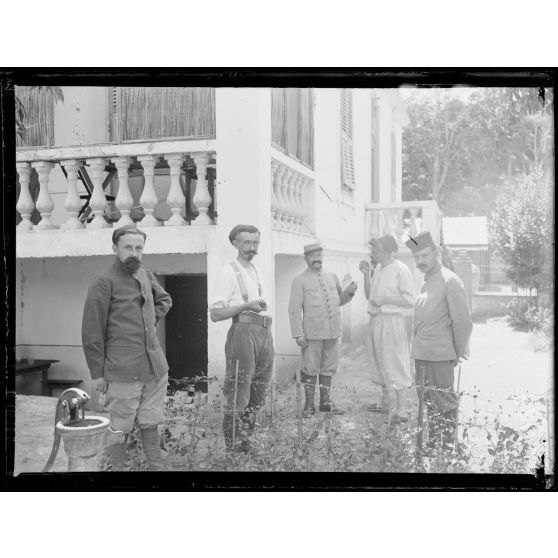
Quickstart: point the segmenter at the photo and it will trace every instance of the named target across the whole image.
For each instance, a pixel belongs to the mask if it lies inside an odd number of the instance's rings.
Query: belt
[[[242,323],[258,325],[264,327],[270,327],[272,323],[272,318],[269,316],[261,316],[257,314],[253,313],[240,313],[232,318],[233,323]]]

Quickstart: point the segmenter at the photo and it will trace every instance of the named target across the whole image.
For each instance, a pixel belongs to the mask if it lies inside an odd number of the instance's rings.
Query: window
[[[378,152],[379,130],[379,111],[377,99],[375,93],[372,93],[371,134],[372,134],[371,141],[371,201],[374,203],[379,203],[379,169]]]
[[[313,168],[314,163],[313,144],[313,109],[312,90],[299,88],[272,88],[271,95],[272,143],[274,147],[309,167]]]
[[[355,188],[354,168],[353,143],[353,92],[348,89],[341,89],[340,95],[341,119],[341,151],[342,183],[343,187],[352,190]]]
[[[16,146],[44,146],[49,147],[54,145],[54,113],[55,99],[53,93],[46,88],[25,86],[17,86],[15,93],[20,102],[25,114],[22,119],[24,128],[23,134],[16,137]]]
[[[215,99],[214,88],[198,87],[111,87],[110,91],[111,97],[110,102],[111,108],[110,131],[111,141],[123,141],[150,138],[173,137],[215,137]]]

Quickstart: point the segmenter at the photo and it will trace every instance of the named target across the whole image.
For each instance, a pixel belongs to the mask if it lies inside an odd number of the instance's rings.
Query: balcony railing
[[[32,150],[19,150],[16,156],[20,190],[16,208],[21,217],[17,231],[28,232],[61,228],[66,231],[86,228],[95,229],[118,227],[136,222],[143,227],[201,225],[211,225],[214,213],[213,186],[216,157],[211,140],[182,141],[184,140],[112,144]],[[52,216],[55,205],[49,186],[52,170],[58,165],[62,168],[68,182],[63,204],[67,218],[64,222],[54,223]],[[30,187],[33,170],[38,174],[38,196],[34,199]]]
[[[415,235],[422,231],[429,230],[435,243],[440,243],[441,213],[435,201],[411,201],[409,202],[398,202],[369,204],[366,208],[367,218],[367,239],[384,235],[393,235],[401,246],[411,236]]]
[[[292,161],[278,153],[271,161],[272,178],[271,199],[272,224],[273,228],[291,232],[310,235],[314,235],[314,219],[313,215],[314,201],[314,183],[312,171],[294,161]]]

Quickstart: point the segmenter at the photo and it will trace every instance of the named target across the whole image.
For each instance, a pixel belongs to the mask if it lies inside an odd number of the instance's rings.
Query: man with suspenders
[[[236,260],[223,267],[215,283],[209,306],[211,320],[215,322],[232,318],[232,324],[228,332],[225,346],[226,364],[226,373],[223,391],[226,399],[223,427],[227,450],[249,450],[249,438],[255,425],[256,413],[264,403],[271,379],[274,359],[274,352],[271,328],[272,319],[267,312],[267,306],[260,279],[261,274],[251,261],[257,253],[260,241],[260,232],[256,227],[249,225],[237,225],[230,231],[229,240],[238,252]],[[233,447],[233,440],[240,442],[239,448]]]

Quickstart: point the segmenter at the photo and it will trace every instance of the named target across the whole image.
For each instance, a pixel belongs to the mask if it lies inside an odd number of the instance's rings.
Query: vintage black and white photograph
[[[201,86],[182,77],[181,84],[125,84],[106,73],[99,84],[63,78],[64,85],[15,84],[16,179],[15,206],[15,424],[13,474],[84,472],[106,475],[145,472],[384,473],[509,474],[554,476],[554,432],[554,93],[548,76],[518,83],[424,83],[414,75],[398,74],[400,83],[391,85],[373,75],[357,84],[306,80],[304,86],[258,85]]]

